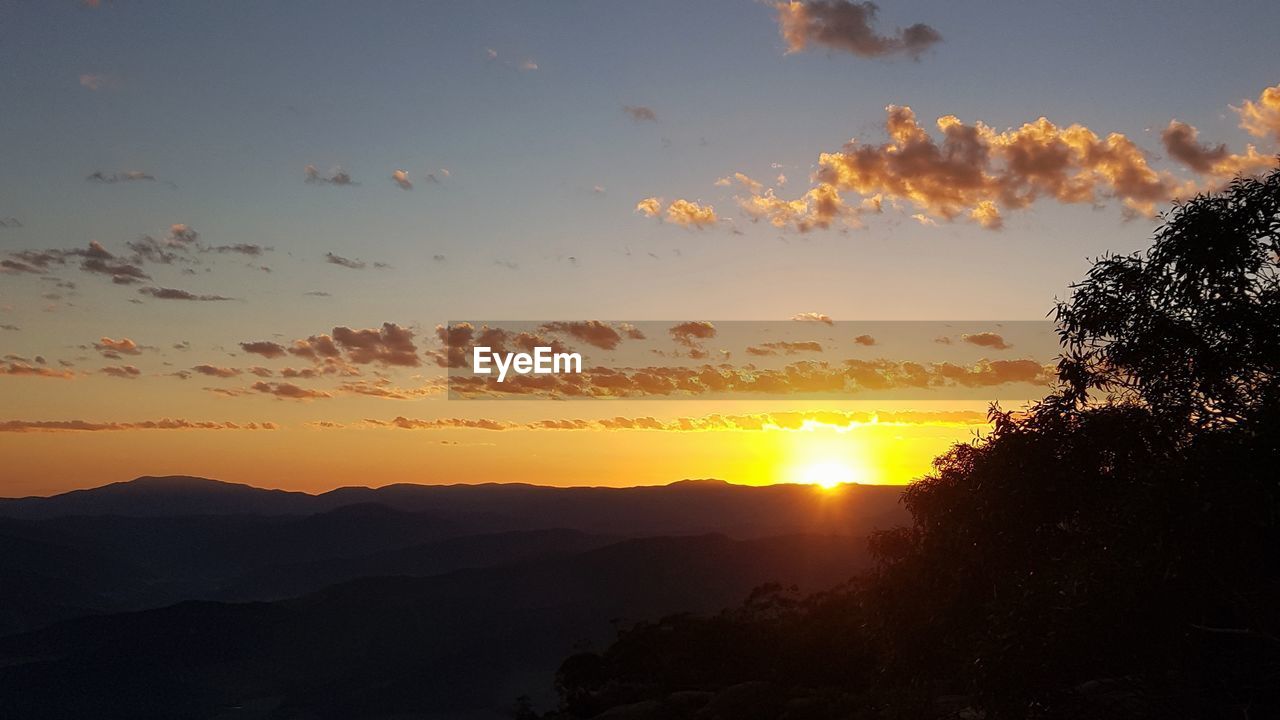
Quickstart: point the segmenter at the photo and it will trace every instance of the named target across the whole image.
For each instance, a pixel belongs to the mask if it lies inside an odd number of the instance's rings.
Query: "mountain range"
[[[836,585],[867,567],[866,534],[905,522],[899,488],[851,485],[831,491],[793,484],[750,488],[707,479],[640,488],[556,488],[519,484],[350,487],[319,494],[277,491],[190,477],[145,478],[51,497],[0,499],[0,717],[197,718],[502,718],[519,695],[550,704],[555,667],[568,653],[604,644],[626,623],[679,611],[713,612],[738,603],[756,586],[777,581],[815,591]]]

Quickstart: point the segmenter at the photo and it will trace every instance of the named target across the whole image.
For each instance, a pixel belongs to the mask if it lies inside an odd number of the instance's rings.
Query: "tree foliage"
[[[993,431],[976,443],[957,445],[935,461],[935,470],[903,493],[913,524],[871,538],[878,568],[844,588],[805,599],[768,587],[736,609],[711,617],[681,616],[630,628],[605,652],[567,660],[559,678],[565,717],[587,717],[618,704],[661,699],[664,717],[700,717],[669,703],[682,692],[718,691],[747,681],[763,682],[793,704],[807,698],[812,717],[957,717],[944,700],[956,697],[973,718],[1167,717],[1222,718],[1280,717],[1280,408],[1280,174],[1279,169],[1263,179],[1237,179],[1221,194],[1201,196],[1174,208],[1145,253],[1100,259],[1055,312],[1063,348],[1057,390],[1021,413],[992,408]]]

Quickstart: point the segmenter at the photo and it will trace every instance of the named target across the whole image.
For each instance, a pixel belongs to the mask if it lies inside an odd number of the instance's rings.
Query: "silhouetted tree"
[[[1101,259],[1055,310],[1063,347],[1057,390],[1021,413],[992,408],[993,431],[975,443],[958,445],[935,461],[935,470],[903,493],[913,524],[872,537],[877,569],[838,591],[800,600],[769,591],[713,618],[684,616],[630,628],[602,655],[578,656],[563,667],[559,683],[569,717],[586,717],[614,704],[696,689],[718,691],[744,681],[764,681],[793,699],[827,698],[810,717],[955,717],[958,709],[995,718],[1280,717],[1280,410],[1280,176],[1280,169],[1262,179],[1237,179],[1221,194],[1201,196],[1174,208],[1146,253]]]

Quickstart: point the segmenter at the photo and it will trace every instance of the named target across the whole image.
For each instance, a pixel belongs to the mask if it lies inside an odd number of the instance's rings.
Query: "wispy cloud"
[[[631,119],[637,122],[658,122],[658,117],[655,111],[649,107],[640,105],[625,105],[621,108]]]
[[[336,186],[348,186],[360,184],[353,180],[352,176],[340,167],[333,168],[328,174],[322,174],[315,165],[309,164],[304,167],[304,181],[309,184],[318,184]]]

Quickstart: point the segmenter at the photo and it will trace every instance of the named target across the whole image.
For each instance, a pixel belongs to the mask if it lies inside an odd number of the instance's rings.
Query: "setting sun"
[[[795,472],[795,482],[817,486],[827,489],[833,489],[841,485],[858,482],[865,480],[865,473],[847,463],[837,460],[825,460],[810,463],[798,467]]]
[[[801,483],[815,485],[827,489],[833,489],[842,484],[856,482],[856,474],[850,466],[837,461],[815,462],[800,469]]]

